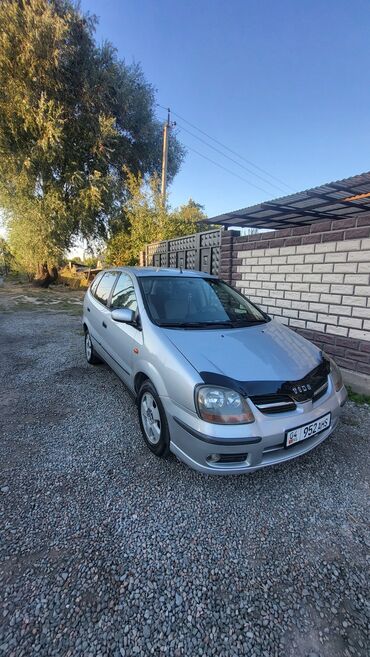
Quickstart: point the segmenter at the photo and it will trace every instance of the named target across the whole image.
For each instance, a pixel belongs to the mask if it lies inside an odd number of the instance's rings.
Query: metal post
[[[170,109],[168,109],[168,114],[167,121],[163,127],[163,145],[162,168],[161,191],[163,205],[165,204],[166,196],[167,175],[168,153],[168,140],[170,124]]]

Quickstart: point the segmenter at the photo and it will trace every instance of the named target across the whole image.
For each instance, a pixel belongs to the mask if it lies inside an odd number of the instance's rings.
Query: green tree
[[[190,198],[188,202],[176,209],[171,213],[166,225],[165,235],[164,239],[170,239],[175,237],[188,235],[195,232],[199,232],[205,230],[209,230],[210,226],[202,222],[206,219],[206,215],[204,212],[204,207]]]
[[[139,254],[146,244],[189,234],[205,229],[201,222],[206,218],[202,206],[190,199],[188,203],[176,209],[171,209],[167,203],[163,204],[160,192],[159,179],[158,175],[154,175],[145,181],[142,176],[136,176],[127,172],[128,197],[122,208],[121,218],[118,217],[112,235],[108,241],[105,257],[108,263],[114,265],[132,265],[137,263],[139,259]]]
[[[94,41],[95,18],[80,12],[71,0],[8,0],[0,2],[0,205],[6,210],[10,244],[18,261],[26,271],[42,273],[60,260],[77,235],[88,238],[104,237],[121,213],[121,206],[127,198],[127,171],[145,176],[160,170],[162,129],[154,114],[155,100],[153,87],[147,83],[138,64],[130,66],[119,60],[112,46],[108,42],[99,48]],[[169,153],[169,180],[176,174],[185,152],[173,135]]]

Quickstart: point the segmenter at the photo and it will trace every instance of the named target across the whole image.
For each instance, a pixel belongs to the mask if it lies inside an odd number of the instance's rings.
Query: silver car
[[[164,456],[170,451],[191,467],[202,472],[219,474],[248,472],[297,457],[322,443],[335,429],[347,396],[340,372],[334,361],[307,340],[269,316],[222,280],[208,274],[186,270],[143,268],[116,268],[101,272],[94,280],[84,299],[83,318],[86,359],[93,365],[105,360],[135,396],[138,406],[140,426],[147,446],[156,456]]]

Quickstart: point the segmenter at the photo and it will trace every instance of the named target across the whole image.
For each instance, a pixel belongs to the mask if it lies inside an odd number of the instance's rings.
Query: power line
[[[189,150],[229,173],[235,177],[236,177],[257,189],[268,195],[272,193],[264,188],[259,186],[247,179],[243,177],[217,162],[184,143],[184,146]],[[211,148],[212,148],[232,161],[241,166],[240,164],[220,151],[201,139],[201,141]],[[183,130],[194,136],[196,136],[181,125],[179,130]],[[179,124],[173,124],[177,126]]]
[[[186,144],[184,144],[187,149],[195,153],[199,156],[203,158],[232,175],[238,178],[249,185],[250,185],[268,195],[270,194],[270,192],[246,179],[224,166],[215,161],[191,147]]]
[[[187,124],[211,140],[237,157],[244,161],[258,170],[276,181],[291,191],[295,191],[292,187],[277,177],[257,165],[252,161],[246,158],[227,146],[204,131],[174,111],[172,113]],[[168,109],[158,103],[156,104],[163,109]]]
[[[208,143],[203,139],[190,131],[186,128],[177,122],[177,126],[182,130],[183,130],[192,136],[200,141],[213,150],[245,170],[262,181],[284,193],[286,193],[284,189],[280,186],[279,186],[256,173],[233,158],[224,153],[219,149],[212,145]]]
[[[224,144],[199,128],[182,117],[177,113],[173,111],[173,114],[204,135],[222,147],[246,162],[258,170],[263,173],[290,190],[295,191],[295,190],[283,181],[277,177],[255,164],[254,162],[246,158]]]

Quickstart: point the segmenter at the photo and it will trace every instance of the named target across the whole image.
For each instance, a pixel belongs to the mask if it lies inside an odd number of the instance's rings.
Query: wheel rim
[[[87,333],[85,339],[85,346],[86,356],[88,360],[90,360],[92,355],[92,346],[91,339],[89,333]]]
[[[141,400],[141,417],[145,433],[148,440],[152,445],[156,445],[159,443],[161,435],[161,424],[160,415],[157,403],[155,399],[151,393],[145,392]]]

